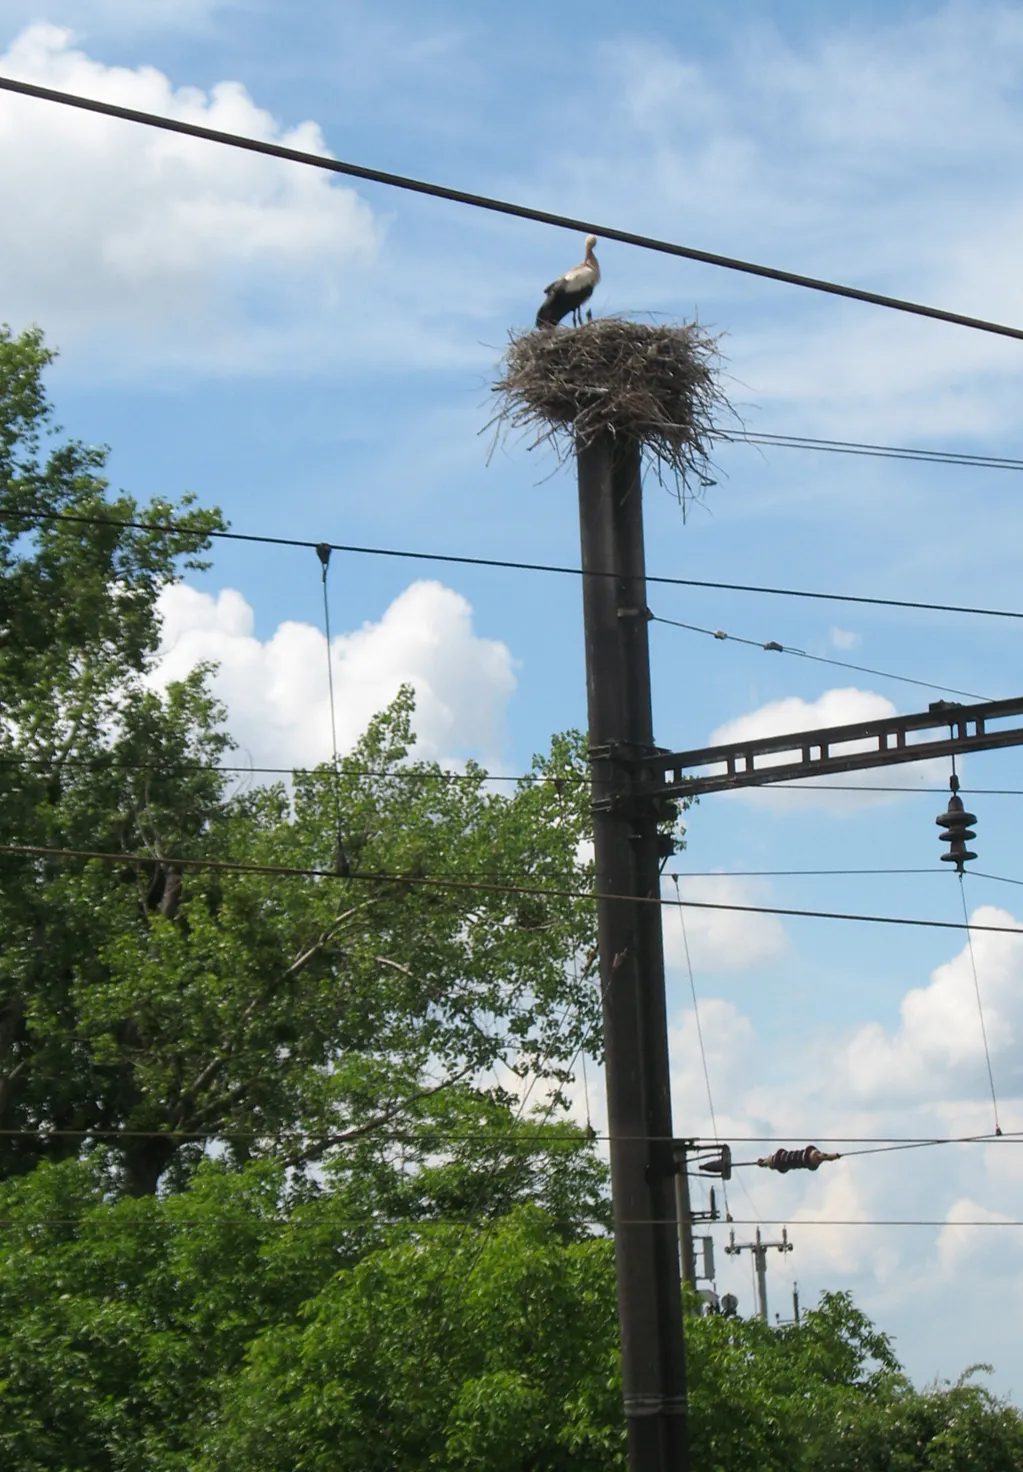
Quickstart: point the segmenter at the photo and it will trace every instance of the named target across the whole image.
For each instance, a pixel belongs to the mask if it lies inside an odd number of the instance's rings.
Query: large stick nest
[[[656,326],[608,316],[577,327],[511,332],[501,378],[492,386],[501,404],[491,423],[499,437],[518,429],[534,435],[530,448],[550,444],[561,461],[605,432],[640,441],[662,480],[666,473],[680,494],[708,483],[710,445],[717,433],[717,420],[728,411],[728,402],[718,382],[718,340],[695,323]]]

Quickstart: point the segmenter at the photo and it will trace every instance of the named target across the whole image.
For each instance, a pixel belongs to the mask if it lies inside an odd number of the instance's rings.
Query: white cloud
[[[815,702],[792,696],[775,700],[721,725],[711,733],[707,745],[728,745],[759,738],[882,720],[897,714],[895,704],[879,694],[850,687],[827,690]],[[736,796],[763,806],[783,804],[788,812],[797,807],[819,807],[835,813],[855,812],[869,804],[897,801],[898,794],[888,795],[877,792],[813,791],[792,792],[784,796],[772,792],[770,787],[738,789]],[[869,788],[883,785],[928,787],[943,783],[947,774],[945,765],[933,760],[905,764],[888,772],[869,770],[805,779],[824,786]],[[853,754],[874,748],[871,741],[853,740],[832,749],[834,755]],[[798,759],[799,753],[760,757],[758,766],[779,766]]]
[[[744,970],[775,958],[783,952],[787,943],[783,925],[777,916],[685,907],[682,914],[676,905],[666,905],[662,912],[666,967],[683,973],[687,970],[685,948],[688,940],[689,956],[695,971],[716,973]],[[680,873],[677,893],[673,882],[665,881],[661,889],[664,898],[713,905],[737,905],[763,903],[763,891],[729,875],[688,877]]]
[[[350,278],[375,260],[379,236],[372,212],[353,190],[317,170],[5,93],[0,98],[0,184],[6,217],[19,223],[0,235],[0,270],[5,286],[5,316],[40,320],[58,340],[88,334],[94,345],[123,337],[170,360],[205,358],[206,366],[262,367],[287,313],[306,322],[336,299]],[[14,77],[326,155],[320,128],[308,121],[288,130],[256,105],[240,82],[222,81],[206,93],[196,88],[177,88],[158,69],[105,66],[74,47],[71,31],[37,23],[20,34],[0,59],[0,70]]]
[[[333,639],[335,702],[339,747],[348,751],[373,717],[392,700],[401,684],[410,683],[416,691],[417,755],[437,759],[474,754],[488,760],[499,751],[504,709],[515,685],[512,655],[503,643],[478,637],[472,627],[472,608],[462,596],[436,582],[419,580],[397,597],[378,621]],[[282,623],[265,643],[253,635],[253,610],[238,591],[227,588],[215,597],[181,583],[162,593],[163,643],[153,682],[159,686],[182,677],[203,660],[219,665],[212,686],[227,707],[229,729],[255,765],[309,765],[329,758],[331,741],[325,637],[312,625],[291,621]]]
[[[871,1103],[948,1100],[981,1096],[987,1084],[983,1039],[969,947],[965,944],[957,956],[935,970],[928,985],[908,991],[901,1004],[899,1028],[890,1034],[877,1022],[859,1030],[845,1051],[844,1068],[851,1096]],[[1023,1065],[1016,1042],[1023,1029],[1023,936],[975,931],[972,942],[996,1087],[1009,1094],[1023,1091]],[[1019,926],[1012,914],[992,906],[982,906],[971,917],[975,924]]]
[[[732,1180],[716,1190],[719,1208],[728,1203],[738,1242],[750,1241],[757,1219],[765,1221],[764,1239],[774,1243],[787,1222],[794,1253],[769,1256],[768,1289],[771,1312],[788,1313],[790,1282],[798,1278],[805,1308],[825,1289],[849,1288],[860,1305],[894,1335],[913,1375],[922,1380],[938,1373],[955,1376],[970,1360],[990,1359],[1010,1378],[1019,1363],[1013,1314],[1023,1307],[1023,1236],[1014,1228],[955,1226],[958,1221],[998,1222],[1018,1218],[1023,1149],[1012,1135],[1023,1126],[1023,1077],[1015,1041],[1023,1024],[1023,937],[975,932],[974,939],[1005,1138],[995,1143],[906,1150],[885,1148],[884,1140],[991,1134],[992,1116],[968,953],[960,948],[923,985],[906,990],[895,1027],[874,1023],[818,1037],[753,1023],[743,1007],[725,996],[700,996],[699,1013],[719,1137],[732,1142],[737,1165]],[[695,1012],[683,1005],[670,1021],[674,1132],[710,1140],[713,1133]],[[843,1155],[814,1172],[778,1174],[751,1164],[781,1143],[803,1145],[814,1141]],[[715,1236],[719,1292],[736,1292],[743,1313],[755,1310],[748,1257],[730,1258],[722,1251],[728,1228],[723,1221],[708,1230]],[[969,1290],[955,1303],[957,1338],[948,1343],[946,1302],[933,1305],[934,1284],[962,1289],[968,1278]],[[971,917],[975,923],[1016,923],[1013,916],[986,906]],[[710,1179],[695,1175],[694,1207],[705,1208]],[[590,1071],[589,1098],[603,1097],[604,1082]],[[583,1119],[581,1082],[577,1081],[576,1115]],[[885,1220],[934,1226],[876,1226]]]

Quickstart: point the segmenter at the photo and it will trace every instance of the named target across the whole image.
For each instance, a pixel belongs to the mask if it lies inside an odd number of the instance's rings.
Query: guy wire
[[[979,980],[966,900],[965,896],[964,875],[960,872],[959,877],[961,902],[966,929],[966,934],[985,1057],[986,1067],[992,1101],[996,1136],[1002,1136],[1002,1131],[999,1120],[998,1105],[980,989]]]

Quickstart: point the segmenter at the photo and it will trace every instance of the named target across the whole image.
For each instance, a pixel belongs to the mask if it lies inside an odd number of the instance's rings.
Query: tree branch
[[[436,1095],[460,1082],[472,1072],[472,1068],[468,1066],[456,1074],[427,1089],[421,1090],[359,1125],[344,1131],[327,1136],[312,1144],[298,1154],[288,1158],[284,1163],[290,1168],[321,1158],[326,1151],[336,1146],[363,1138],[392,1121],[415,1104]]]
[[[263,1000],[265,994],[261,992],[250,998],[235,1028],[235,1039],[226,1045],[200,1072],[188,1087],[183,1091],[178,1112],[179,1129],[185,1113],[194,1102],[198,1093],[217,1076],[219,1072],[234,1054],[238,1035],[244,1029]],[[293,961],[274,984],[274,990],[293,978],[305,965],[325,948],[346,922],[372,902],[368,900],[337,915],[326,930],[315,943]]]

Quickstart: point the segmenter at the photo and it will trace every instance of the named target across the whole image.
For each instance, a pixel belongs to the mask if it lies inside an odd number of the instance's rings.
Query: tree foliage
[[[127,1188],[149,1193],[171,1166],[187,1173],[209,1140],[225,1139],[236,1158],[272,1153],[294,1161],[320,1156],[358,1133],[394,1124],[416,1100],[509,1058],[520,1071],[561,1077],[596,1021],[595,992],[585,966],[593,914],[570,895],[587,875],[576,857],[586,822],[580,739],[561,738],[512,794],[496,794],[476,766],[455,782],[437,765],[411,760],[413,695],[404,689],[340,767],[298,775],[293,786],[231,791],[217,764],[232,744],[200,670],[162,694],[153,685],[162,592],[207,545],[218,514],[107,495],[103,451],[68,442],[40,457],[50,413],[40,378],[50,356],[36,332],[0,339],[0,843],[79,851],[82,857],[2,855],[0,999],[0,1171],[18,1171],[117,1135]],[[351,878],[332,878],[342,837]],[[327,870],[320,881],[274,872],[286,868]],[[89,852],[123,854],[123,864],[84,857]]]
[[[600,1214],[601,1174],[587,1139],[563,1126],[537,1162],[535,1122],[518,1122],[492,1105],[487,1149],[469,1129],[478,1101],[463,1095],[461,1160],[412,1164],[367,1139],[320,1178],[297,1175],[274,1161],[206,1162],[179,1192],[125,1198],[115,1175],[99,1160],[44,1164],[0,1188],[5,1247],[0,1262],[0,1463],[16,1472],[64,1466],[85,1472],[237,1472],[468,1469],[478,1472],[620,1472],[625,1467],[612,1246],[591,1220]],[[687,1319],[693,1468],[730,1472],[1004,1472],[1023,1466],[1023,1417],[971,1379],[916,1392],[901,1372],[889,1343],[844,1294],[831,1294],[795,1329],[713,1317]],[[505,1168],[496,1211],[483,1220],[478,1193]],[[455,1094],[432,1124],[450,1137]]]

